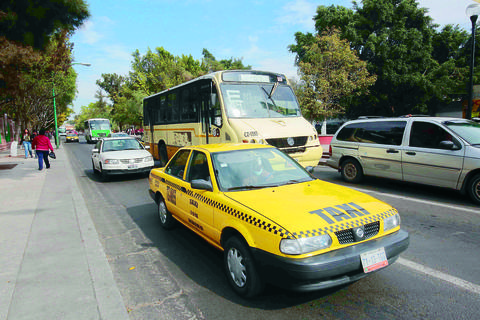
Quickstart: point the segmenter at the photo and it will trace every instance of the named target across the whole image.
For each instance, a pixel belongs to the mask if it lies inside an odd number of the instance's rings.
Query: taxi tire
[[[478,175],[473,176],[469,181],[467,188],[468,193],[473,202],[477,203],[475,204],[480,204],[480,174],[476,174]]]
[[[264,285],[258,273],[252,256],[245,242],[235,236],[231,236],[225,243],[224,250],[224,265],[227,278],[234,291],[241,296],[248,298],[251,298],[259,294],[263,289]],[[236,279],[239,274],[241,271],[241,279]]]
[[[341,165],[341,175],[344,181],[351,183],[359,183],[363,178],[363,170],[360,164],[357,160],[353,159],[348,159],[344,161],[343,161]]]
[[[165,202],[162,196],[160,196],[157,202],[157,207],[159,219],[161,225],[164,229],[168,230],[172,229],[175,225],[175,220],[171,214],[168,210]]]

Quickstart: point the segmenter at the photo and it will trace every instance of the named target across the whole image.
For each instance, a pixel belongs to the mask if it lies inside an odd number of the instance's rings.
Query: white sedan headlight
[[[118,164],[120,163],[118,159],[106,159],[105,162],[105,164]]]
[[[295,255],[304,254],[328,248],[332,245],[332,238],[327,234],[322,235],[313,237],[296,239],[282,239],[280,243],[280,251],[285,254]]]
[[[149,162],[153,161],[153,157],[152,156],[148,156],[144,158],[144,162]]]
[[[392,229],[400,225],[400,216],[399,214],[395,214],[395,215],[388,217],[383,220],[384,226],[384,231],[387,231]]]

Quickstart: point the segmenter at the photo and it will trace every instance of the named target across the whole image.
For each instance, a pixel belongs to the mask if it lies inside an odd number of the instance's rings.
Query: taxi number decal
[[[193,211],[190,211],[190,215],[191,215],[196,218],[198,219],[198,214]]]
[[[319,216],[329,224],[333,224],[345,220],[349,220],[357,217],[372,214],[357,204],[352,202],[347,204],[337,205],[336,208],[332,207],[327,207],[310,212],[311,214],[315,214]],[[336,221],[332,220],[335,219]]]
[[[192,226],[202,231],[203,231],[203,227],[191,219],[189,217],[188,221]]]
[[[198,202],[192,199],[189,200],[191,201],[189,201],[191,205],[192,205],[198,209]]]
[[[167,200],[175,205],[176,205],[176,190],[168,186],[167,187]]]

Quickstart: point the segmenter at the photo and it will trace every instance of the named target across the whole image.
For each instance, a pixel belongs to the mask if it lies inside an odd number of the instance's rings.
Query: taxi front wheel
[[[474,202],[478,204],[480,204],[480,174],[477,174],[470,180],[468,186],[467,185],[469,195]]]
[[[171,229],[174,227],[175,221],[171,214],[167,209],[164,199],[160,196],[158,200],[158,211],[160,223],[163,228],[169,230],[167,229]]]
[[[227,277],[230,284],[237,293],[242,296],[248,298],[253,297],[261,292],[263,288],[263,284],[257,271],[252,257],[246,243],[235,236],[228,239],[225,244],[224,253],[224,264]]]

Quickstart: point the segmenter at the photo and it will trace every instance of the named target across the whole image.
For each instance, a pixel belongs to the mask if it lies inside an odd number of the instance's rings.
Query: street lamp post
[[[473,74],[474,70],[475,52],[475,40],[476,22],[480,13],[480,5],[475,3],[467,6],[466,11],[466,15],[470,18],[472,25],[472,41],[471,56],[470,71],[470,75],[468,89],[468,103],[465,117],[470,120],[472,115],[473,95]]]
[[[55,131],[55,141],[56,147],[58,150],[59,146],[59,140],[58,129],[57,114],[56,110],[55,93],[55,84],[53,81],[52,93],[53,101],[54,113]],[[72,63],[70,66],[76,65],[91,66],[91,64],[87,63]]]

